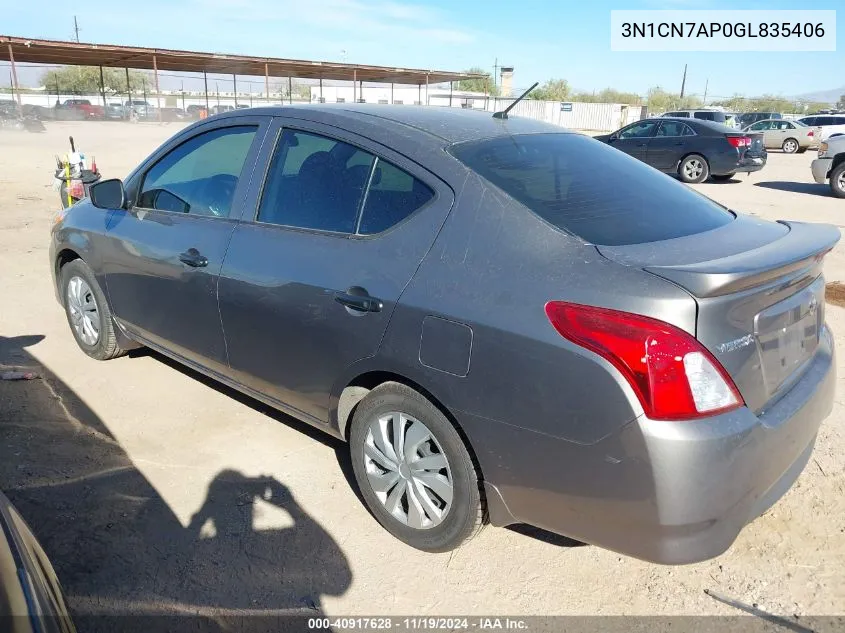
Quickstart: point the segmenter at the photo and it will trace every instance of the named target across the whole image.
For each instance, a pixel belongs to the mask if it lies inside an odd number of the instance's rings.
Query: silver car
[[[797,121],[790,121],[782,119],[766,119],[752,124],[744,129],[745,132],[762,132],[765,146],[768,149],[774,148],[781,149],[786,153],[802,153],[818,143],[817,131]]]
[[[436,552],[455,548],[488,521],[497,526],[524,522],[647,560],[682,564],[716,556],[728,548],[741,530],[788,490],[809,460],[820,425],[832,408],[836,382],[833,339],[825,323],[823,259],[841,237],[834,226],[795,222],[775,223],[733,212],[608,144],[541,122],[461,109],[355,104],[317,105],[236,110],[198,122],[167,141],[125,179],[100,181],[53,225],[48,265],[72,335],[85,355],[105,361],[143,344],[347,442],[354,476],[370,512],[385,529],[413,547]]]

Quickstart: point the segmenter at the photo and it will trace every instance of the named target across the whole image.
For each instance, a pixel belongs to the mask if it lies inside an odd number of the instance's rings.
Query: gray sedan
[[[643,163],[596,140],[535,121],[456,109],[346,104],[250,109],[211,117],[180,131],[122,180],[104,180],[54,224],[49,255],[57,296],[79,348],[93,359],[109,360],[143,344],[347,442],[356,481],[373,517],[396,537],[421,550],[440,552],[456,547],[488,521],[495,525],[527,523],[647,560],[682,564],[717,556],[729,547],[741,529],[788,491],[810,458],[819,426],[832,409],[836,381],[833,342],[824,320],[823,258],[840,238],[836,227],[795,222],[773,223],[730,211]]]

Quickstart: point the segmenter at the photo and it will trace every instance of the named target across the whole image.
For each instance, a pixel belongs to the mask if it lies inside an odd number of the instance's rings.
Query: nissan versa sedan
[[[692,118],[668,118],[664,117],[640,120],[610,134],[597,136],[595,138],[666,173],[676,175],[685,183],[699,183],[711,178],[717,181],[727,181],[740,172],[750,173],[762,169],[768,160],[761,133],[741,132],[723,124]]]
[[[347,104],[250,109],[208,118],[180,131],[123,180],[104,180],[56,219],[49,254],[57,295],[81,351],[96,359],[110,359],[144,345],[348,442],[355,478],[372,516],[393,535],[418,549],[437,552],[455,548],[484,524],[526,523],[653,562],[688,563],[716,556],[790,487],[809,460],[820,424],[832,409],[835,380],[833,342],[824,320],[823,257],[840,239],[832,225],[766,221],[729,210],[610,146],[545,123],[457,109]]]

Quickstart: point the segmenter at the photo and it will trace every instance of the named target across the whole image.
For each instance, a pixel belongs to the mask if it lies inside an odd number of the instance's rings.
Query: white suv
[[[828,179],[833,195],[840,198],[845,198],[845,134],[842,135],[830,138],[819,145],[818,158],[812,161],[811,166],[813,177],[816,182],[822,184]]]

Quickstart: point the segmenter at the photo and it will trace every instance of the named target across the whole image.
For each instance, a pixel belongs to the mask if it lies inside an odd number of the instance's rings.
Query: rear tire
[[[396,538],[415,548],[429,552],[450,551],[479,532],[484,522],[484,505],[479,474],[461,436],[446,416],[424,396],[407,386],[396,382],[386,382],[373,389],[356,408],[351,425],[349,444],[354,475],[367,507],[379,523]]]
[[[734,172],[729,174],[716,175],[716,174],[710,176],[714,181],[721,182],[728,181],[734,178],[737,172]]]
[[[680,164],[678,170],[679,175],[682,181],[686,183],[700,183],[707,179],[709,175],[709,166],[706,159],[702,156],[697,154],[691,154],[683,159]]]
[[[802,154],[806,152],[808,149],[807,147],[802,147],[797,150],[798,155],[799,154]]]
[[[75,259],[61,268],[61,285],[63,302],[69,326],[78,346],[89,356],[97,360],[109,360],[127,353],[118,344],[112,315],[105,296],[89,266],[82,259]]]
[[[840,198],[845,198],[845,161],[841,162],[831,171],[829,179],[831,189],[834,196]]]
[[[784,153],[791,154],[796,153],[800,148],[799,144],[797,140],[792,138],[787,138],[789,139],[785,139],[782,145],[782,149]]]

